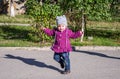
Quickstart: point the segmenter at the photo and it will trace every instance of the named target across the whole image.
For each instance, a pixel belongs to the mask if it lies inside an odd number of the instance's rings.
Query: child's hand
[[[83,31],[80,31],[80,34],[83,34]]]
[[[41,27],[40,30],[45,30],[46,28],[45,27]]]

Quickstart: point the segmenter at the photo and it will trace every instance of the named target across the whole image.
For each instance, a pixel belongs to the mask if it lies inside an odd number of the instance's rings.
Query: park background
[[[56,26],[55,19],[56,16],[62,15],[66,15],[70,29],[74,30],[72,31],[82,30],[84,31],[84,35],[82,39],[81,38],[75,39],[71,39],[71,41],[72,45],[77,46],[120,46],[120,1],[118,0],[0,0],[0,27],[0,46],[3,47],[31,47],[50,46],[53,42],[54,41],[53,37],[49,37],[42,32],[42,31],[38,29],[42,26],[44,26],[52,29]]]

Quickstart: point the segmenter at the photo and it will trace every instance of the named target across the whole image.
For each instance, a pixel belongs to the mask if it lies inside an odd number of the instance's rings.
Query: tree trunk
[[[84,34],[85,22],[85,16],[86,15],[82,14],[82,29],[81,30],[83,33],[81,37],[81,42],[83,42]]]
[[[13,0],[11,0],[10,3],[10,15],[11,17],[15,17],[15,9],[13,4]]]

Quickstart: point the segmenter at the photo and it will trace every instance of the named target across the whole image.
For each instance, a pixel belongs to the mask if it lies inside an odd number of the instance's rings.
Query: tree
[[[42,0],[35,0],[37,1],[33,0],[28,0],[26,4],[27,8],[27,14],[31,16],[34,20],[34,22],[33,27],[35,24],[36,31],[39,37],[41,37],[40,42],[44,43],[45,39],[49,39],[50,38],[46,36],[48,35],[44,35],[44,33],[43,33],[38,29],[43,26],[51,28],[51,25],[56,23],[53,22],[54,19],[55,21],[55,17],[62,14],[62,11],[58,5],[54,4],[50,4],[49,0],[45,1],[44,2],[44,3],[40,1]]]
[[[110,19],[110,15],[111,17],[109,10],[110,12],[110,4],[111,0],[59,0],[60,5],[61,7],[64,11],[66,13],[70,15],[70,19],[72,15],[73,17],[72,16],[72,21],[73,21],[77,24],[78,24],[79,27],[82,26],[82,31],[84,31],[86,27],[86,24],[88,19],[99,20],[103,20]],[[84,33],[81,39],[81,43],[83,41]],[[79,24],[80,23],[82,24]]]
[[[118,18],[120,15],[120,0],[112,0],[110,6],[110,11],[112,15],[113,19],[113,20],[117,20],[117,16]],[[119,17],[118,20],[119,21],[120,21]]]
[[[86,33],[86,24],[89,19],[94,20],[105,20],[110,19],[111,14],[110,13],[110,4],[112,0],[28,0],[26,5],[27,7],[27,14],[31,15],[34,19],[34,21],[37,27],[46,26],[50,26],[53,19],[58,15],[64,14],[69,18],[70,22],[76,26],[78,26],[74,28],[81,29],[82,29],[83,32]],[[42,39],[43,41],[45,36],[46,35],[41,34],[41,32],[39,33],[43,36],[44,36]],[[84,33],[81,39],[81,41],[83,41]]]
[[[11,17],[15,17],[15,9],[13,3],[15,1],[11,0],[10,1],[10,15]]]

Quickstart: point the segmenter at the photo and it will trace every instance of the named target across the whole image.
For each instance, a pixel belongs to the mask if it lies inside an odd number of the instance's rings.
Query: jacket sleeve
[[[83,32],[82,34],[82,31],[72,32],[74,31],[70,30],[68,32],[69,37],[74,39],[82,36]]]
[[[54,36],[54,30],[53,30],[46,28],[44,31],[44,33],[48,35],[49,36]]]

